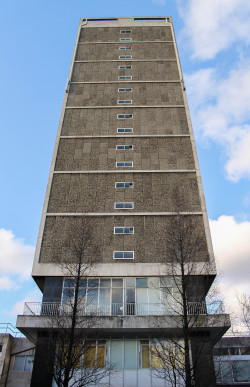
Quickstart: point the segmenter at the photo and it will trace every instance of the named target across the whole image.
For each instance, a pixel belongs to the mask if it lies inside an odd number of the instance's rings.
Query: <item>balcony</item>
[[[97,305],[91,304],[85,307],[84,306],[77,312],[78,316],[148,316],[181,315],[181,305],[169,306],[159,303],[150,304],[146,303],[145,304],[129,303],[114,303],[112,304],[107,304]],[[70,305],[52,302],[53,303],[48,302],[44,303],[40,302],[25,302],[23,315],[30,316],[46,316],[71,315],[71,309]],[[225,313],[223,303],[220,301],[207,304],[204,300],[203,302],[188,302],[188,315],[195,315],[220,314]]]

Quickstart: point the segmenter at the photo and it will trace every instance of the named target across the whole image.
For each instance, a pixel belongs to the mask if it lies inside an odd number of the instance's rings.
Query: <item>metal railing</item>
[[[138,316],[153,315],[180,315],[182,310],[181,305],[165,305],[161,303],[156,303],[152,304],[146,303],[120,303],[104,304],[98,305],[94,303],[90,303],[89,305],[80,305],[77,312],[78,316],[89,316],[93,315],[98,316],[130,316],[134,315]],[[72,306],[69,304],[64,304],[52,302],[26,302],[24,306],[24,315],[35,316],[49,316],[70,315],[72,312]],[[224,313],[224,310],[222,302],[218,302],[210,304],[206,304],[205,300],[202,302],[188,302],[187,305],[189,315],[195,315],[218,314]]]
[[[15,327],[10,323],[0,323],[0,333],[4,334],[3,333],[12,335],[14,337],[24,337],[24,335]]]

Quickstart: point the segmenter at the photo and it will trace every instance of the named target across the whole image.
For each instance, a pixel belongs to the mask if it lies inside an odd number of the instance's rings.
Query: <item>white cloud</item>
[[[232,70],[227,77],[221,78],[216,70],[212,68],[202,69],[192,74],[185,76],[191,109],[193,114],[194,127],[203,134],[203,138],[208,139],[220,144],[224,148],[227,159],[225,167],[228,178],[233,181],[238,181],[241,177],[246,177],[250,178],[250,154],[249,150],[250,140],[250,112],[249,108],[250,94],[250,59],[240,62],[236,69]]]
[[[7,315],[12,316],[16,316],[22,314],[23,314],[25,301],[26,302],[41,302],[41,299],[42,295],[40,291],[36,286],[35,288],[28,293],[26,295],[24,298],[14,304],[11,310],[4,311],[4,314]]]
[[[245,44],[250,44],[250,2],[245,0],[218,0],[214,1],[202,0],[177,0],[179,12],[183,20],[184,24],[182,35],[183,39],[188,39],[194,58],[205,60],[215,57],[217,53],[241,41]]]
[[[0,288],[7,289],[13,288],[13,287],[18,285],[17,282],[26,279],[30,278],[32,264],[34,253],[34,247],[29,245],[25,244],[23,240],[16,238],[10,230],[0,229],[0,271],[1,275],[0,280]],[[13,276],[15,276],[15,283],[14,285]]]
[[[237,223],[233,216],[227,216],[223,215],[216,220],[210,220],[210,226],[217,265],[217,269],[220,274],[219,279],[222,295],[223,295],[228,312],[235,314],[240,314],[240,309],[236,298],[237,294],[241,294],[246,293],[250,295],[250,246],[249,242],[250,228],[250,222],[246,221]]]

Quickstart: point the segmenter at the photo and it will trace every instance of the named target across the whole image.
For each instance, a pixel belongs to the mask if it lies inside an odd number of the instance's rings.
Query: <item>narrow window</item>
[[[131,161],[124,161],[120,162],[116,162],[116,167],[133,167],[133,162]]]
[[[119,87],[118,92],[132,92],[132,88],[120,88]]]
[[[115,184],[115,188],[134,188],[134,183],[132,182],[116,182]]]
[[[119,50],[132,50],[132,47],[130,46],[123,46],[119,47]]]
[[[119,69],[132,69],[132,66],[130,65],[123,65],[119,66]]]
[[[118,100],[117,103],[120,104],[132,104],[132,100]]]
[[[134,259],[134,251],[114,251],[113,254],[113,259]]]
[[[118,76],[118,80],[132,80],[132,76]]]
[[[118,114],[117,117],[119,119],[132,119],[133,118],[133,114]]]
[[[117,133],[133,133],[133,128],[117,128]]]
[[[129,37],[125,38],[120,38],[120,41],[132,41],[132,38],[127,38]]]
[[[134,234],[134,227],[114,227],[114,234]]]
[[[133,150],[133,145],[116,145],[116,150]]]
[[[132,55],[122,55],[118,57],[120,58],[118,59],[132,59]]]
[[[120,30],[120,33],[132,33],[132,30]]]
[[[116,202],[114,205],[114,209],[133,209],[134,207],[134,203],[132,202]]]

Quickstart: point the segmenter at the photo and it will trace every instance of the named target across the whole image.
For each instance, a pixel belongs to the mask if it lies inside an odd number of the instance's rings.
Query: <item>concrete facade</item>
[[[33,365],[35,349],[34,344],[25,337],[15,337],[8,333],[0,333],[0,344],[2,349],[0,353],[0,386],[9,387],[29,387],[30,385]]]
[[[127,280],[145,280],[148,284],[157,280],[158,276],[171,276],[172,255],[170,234],[173,230],[173,221],[176,217],[176,202],[179,195],[179,207],[186,223],[192,222],[199,231],[199,249],[192,257],[192,264],[196,269],[190,298],[191,302],[203,302],[216,273],[205,202],[193,134],[171,18],[118,18],[114,20],[90,20],[81,19],[73,55],[51,167],[42,216],[32,274],[44,294],[43,303],[61,303],[66,274],[61,264],[74,261],[73,243],[68,242],[74,229],[74,240],[79,239],[83,215],[87,219],[88,229],[92,230],[90,247],[85,251],[86,259],[95,256],[95,263],[88,275],[111,281],[122,279],[124,286]],[[157,333],[143,316],[125,316],[125,311],[123,318],[114,315],[103,317],[103,334],[109,335],[112,349],[113,333],[120,335],[120,340],[127,335],[130,340],[137,340],[138,336],[148,336],[150,331]],[[26,308],[26,315],[18,317],[18,327],[33,340],[38,342],[38,353],[42,353],[41,347],[46,334],[48,320],[35,312],[31,316]],[[204,351],[203,359],[208,358],[211,364],[211,345],[229,326],[228,316],[223,315],[215,320],[208,314],[201,319],[200,331],[206,331],[211,340]],[[181,330],[175,315],[164,327],[166,332],[180,334]],[[155,377],[146,378],[145,373],[141,382],[144,387],[158,386]],[[33,385],[38,386],[39,355],[36,355]],[[129,259],[115,258],[115,252],[134,253]],[[115,232],[116,228],[132,229],[126,234]],[[138,374],[130,386],[140,387]],[[154,290],[146,290],[149,303]],[[212,376],[208,385],[213,387],[214,373],[210,370]],[[126,379],[124,375],[119,385],[126,387]],[[132,205],[128,208],[118,207],[127,203]],[[134,289],[136,296],[139,300],[139,290]],[[200,345],[198,338],[192,348]],[[203,386],[200,377],[197,386]],[[121,187],[117,183],[128,184]]]

